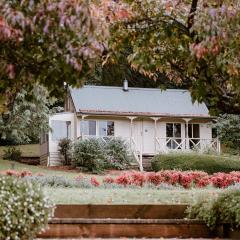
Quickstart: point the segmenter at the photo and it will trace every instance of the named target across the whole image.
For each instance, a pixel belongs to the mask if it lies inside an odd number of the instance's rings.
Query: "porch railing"
[[[197,138],[158,138],[157,136],[156,141],[156,153],[166,152],[175,151],[187,151],[208,152],[213,152],[220,153],[221,149],[220,148],[220,142],[218,138],[207,139]]]

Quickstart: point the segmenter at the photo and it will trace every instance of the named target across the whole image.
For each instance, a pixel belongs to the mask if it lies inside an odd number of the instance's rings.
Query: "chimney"
[[[123,91],[128,91],[129,90],[128,87],[128,80],[126,78],[123,83]]]

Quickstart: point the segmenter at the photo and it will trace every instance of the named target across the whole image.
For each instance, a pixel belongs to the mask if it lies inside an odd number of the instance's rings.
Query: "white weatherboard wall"
[[[49,158],[48,165],[51,166],[55,166],[63,164],[61,162],[61,161],[63,158],[59,152],[58,151],[58,147],[59,141],[55,140],[53,140],[53,133],[51,130],[49,133]],[[65,121],[63,122],[70,121],[71,123],[71,138],[73,141],[74,137],[74,113],[65,113],[65,112],[63,113],[55,114],[51,116],[50,115],[49,122],[50,128],[52,125],[52,121],[56,120],[57,121]]]
[[[200,138],[203,139],[212,139],[212,129],[210,125],[206,123],[207,124],[200,124]]]

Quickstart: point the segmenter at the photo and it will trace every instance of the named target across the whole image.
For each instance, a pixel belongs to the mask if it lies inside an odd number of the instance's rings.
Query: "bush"
[[[156,155],[151,162],[153,171],[166,170],[170,170],[177,169],[185,171],[191,170],[195,170],[204,171],[210,174],[218,172],[223,172],[240,171],[240,160],[229,158],[231,157],[223,157],[211,155],[201,154],[162,154],[160,155]]]
[[[64,164],[66,165],[70,165],[71,163],[71,145],[72,143],[70,139],[64,138],[60,140],[58,145],[59,149],[59,151],[64,157]]]
[[[187,209],[187,214],[188,218],[201,220],[205,222],[210,228],[214,229],[217,225],[222,223],[226,223],[230,224],[233,229],[240,229],[240,190],[228,190],[222,193],[217,197],[203,200],[200,200],[195,204]]]
[[[20,180],[16,178],[4,176],[0,176],[0,219],[0,239],[13,240],[30,240],[35,238],[36,234],[43,230],[47,225],[49,218],[53,216],[53,205],[51,201],[45,196],[40,187],[27,181]]]
[[[85,169],[94,173],[101,173],[105,169],[126,169],[130,163],[130,159],[128,155],[128,146],[124,141],[119,138],[111,139],[106,139],[106,141],[96,138],[91,138],[84,140],[79,140],[73,144],[72,156],[73,160],[75,166]]]
[[[105,145],[106,153],[106,154],[108,158],[107,162],[108,166],[107,167],[109,168],[122,170],[128,168],[128,167],[130,163],[129,150],[128,152],[129,147],[127,143],[123,140],[120,138],[112,138],[108,140],[107,140]]]
[[[96,173],[102,172],[104,169],[106,159],[107,159],[105,151],[105,144],[101,139],[91,138],[89,139],[83,140],[79,140],[73,144],[73,150],[72,155],[75,167],[76,166],[81,167],[89,171]]]
[[[21,150],[15,147],[9,147],[5,150],[4,151],[3,159],[8,160],[16,161],[20,161],[22,154]]]

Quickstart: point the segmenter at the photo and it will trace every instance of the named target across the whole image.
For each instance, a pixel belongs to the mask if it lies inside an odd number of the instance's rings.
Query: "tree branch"
[[[188,30],[190,30],[194,23],[194,16],[197,9],[198,1],[199,0],[192,0],[191,8],[190,11],[187,22]]]

